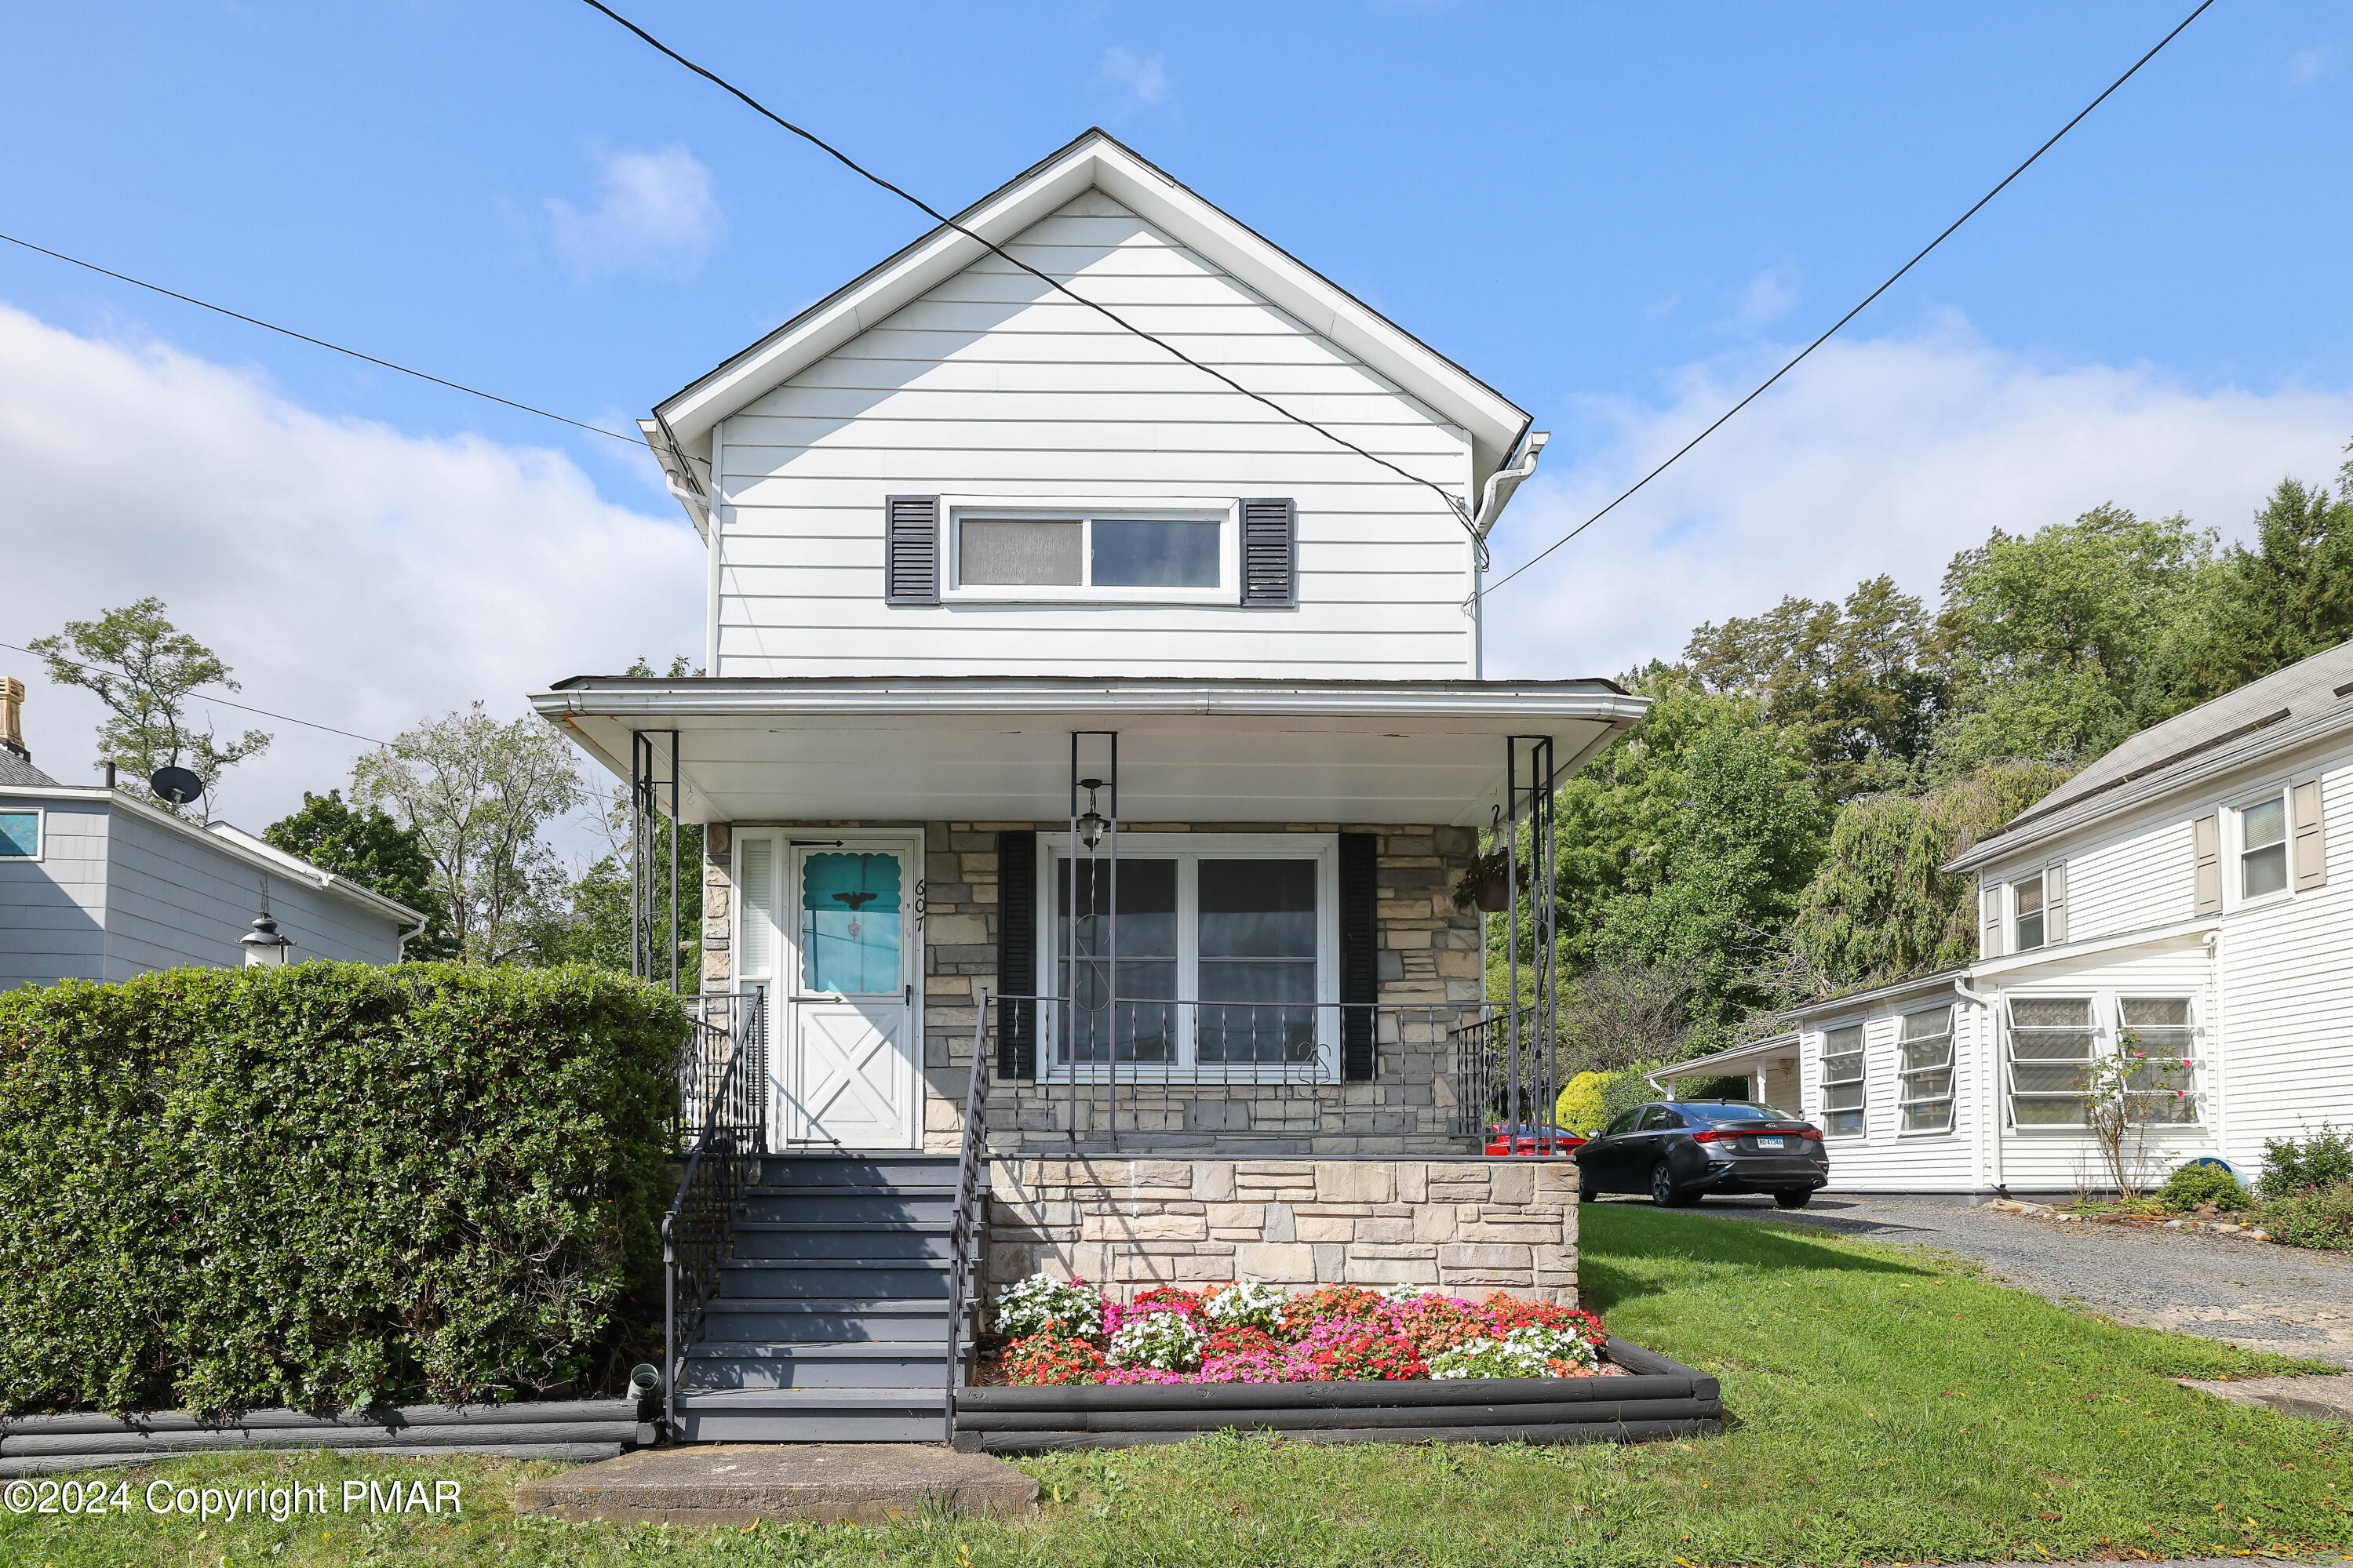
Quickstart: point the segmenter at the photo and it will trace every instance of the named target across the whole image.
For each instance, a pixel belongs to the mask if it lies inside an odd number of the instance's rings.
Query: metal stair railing
[[[675,1398],[685,1361],[682,1335],[693,1331],[712,1292],[744,1187],[746,1168],[765,1151],[764,1121],[743,1113],[750,1094],[744,1085],[758,1081],[746,1062],[764,1038],[765,994],[755,991],[738,997],[712,997],[703,1003],[680,1061],[681,1123],[698,1110],[686,1149],[687,1165],[674,1201],[660,1223],[665,1273],[663,1392],[665,1429],[676,1431]],[[715,1025],[709,1016],[712,1012],[732,1012],[732,1029]]]
[[[988,993],[985,987],[976,988],[976,1015],[956,1177],[948,1288],[944,1388],[945,1441],[955,1442],[955,1393],[963,1382],[969,1319],[976,1308],[976,1275],[985,1241],[985,1188],[988,1158],[986,1111],[990,1072],[987,1047]]]

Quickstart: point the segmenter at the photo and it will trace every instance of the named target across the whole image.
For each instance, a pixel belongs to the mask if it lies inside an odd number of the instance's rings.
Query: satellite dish
[[[204,792],[203,781],[194,771],[179,766],[166,766],[156,771],[150,778],[151,788],[158,797],[174,805],[184,805],[197,799]]]

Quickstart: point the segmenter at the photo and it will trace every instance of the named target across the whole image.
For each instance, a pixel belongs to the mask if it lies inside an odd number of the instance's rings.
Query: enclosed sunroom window
[[[2009,1062],[2012,1124],[2019,1127],[2076,1127],[2084,1125],[2083,1092],[2088,1081],[2098,1038],[2090,997],[2015,997],[2010,1002]]]
[[[1903,1016],[1899,1022],[1899,1087],[1900,1129],[1905,1132],[1945,1132],[1952,1128],[1954,1091],[1952,1041],[1953,1008],[1949,1005]]]
[[[1865,1131],[1865,1082],[1862,1026],[1858,1024],[1824,1031],[1821,1048],[1823,1128],[1826,1135],[1837,1137],[1861,1136]]]
[[[2136,1072],[2127,1081],[2127,1092],[2145,1100],[2148,1121],[2193,1125],[2200,1120],[2195,1081],[2198,1066],[2190,1000],[2186,997],[2125,996],[2119,1000],[2122,1047],[2139,1051],[2154,1061],[2183,1061],[2189,1065],[2175,1070],[2153,1066]]]

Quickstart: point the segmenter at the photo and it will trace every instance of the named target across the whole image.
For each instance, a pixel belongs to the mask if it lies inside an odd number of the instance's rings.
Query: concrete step
[[[875,1343],[863,1344],[758,1342],[704,1341],[688,1347],[681,1391],[938,1388],[945,1384],[951,1356],[946,1344]]]
[[[944,1300],[829,1297],[778,1298],[720,1298],[708,1303],[701,1329],[709,1339],[738,1342],[944,1344],[948,1331]]]
[[[944,1442],[946,1401],[945,1389],[846,1388],[799,1392],[756,1390],[676,1394],[677,1440],[690,1442]]]
[[[936,1222],[888,1224],[749,1220],[735,1223],[731,1253],[736,1259],[816,1260],[932,1260],[952,1257],[951,1224]]]
[[[944,1258],[875,1258],[871,1257],[815,1259],[728,1258],[719,1263],[719,1293],[730,1300],[870,1295],[902,1300],[945,1301],[951,1260]]]

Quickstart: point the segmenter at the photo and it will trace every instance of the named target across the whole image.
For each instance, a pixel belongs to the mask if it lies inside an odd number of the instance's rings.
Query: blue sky
[[[1559,437],[1497,542],[1507,568],[1673,445],[1883,278],[2180,18],[2177,4],[1936,5],[783,6],[638,2],[644,24],[945,209],[964,205],[1096,122],[1529,407]],[[0,68],[0,229],[456,379],[618,428],[639,410],[923,230],[925,221],[566,0],[490,7],[414,1],[379,5],[89,4],[18,11]],[[2281,471],[2328,479],[2352,430],[2353,6],[2223,0],[2019,184],[1672,484],[1532,574],[1493,633],[1499,666],[1584,675],[1676,649],[1693,622],[1890,570],[1923,592],[1954,548],[2110,499],[2234,528]],[[209,611],[259,700],[380,729],[477,693],[507,709],[523,688],[605,659],[696,647],[696,604],[675,511],[627,448],[322,353],[1,246],[0,306],[18,314],[0,399],[0,489],[17,497],[0,545],[36,568],[0,588],[0,641],[148,591]],[[395,604],[382,575],[400,539],[500,585],[459,594],[470,616],[515,621],[494,644],[452,613],[445,661],[286,660],[311,624],[290,599],[332,600],[380,650],[416,639],[415,586]],[[529,570],[587,540],[677,604],[596,603],[596,572],[555,576],[567,607],[515,612]],[[394,507],[334,518],[335,473],[403,468],[405,452],[446,475]],[[292,740],[255,773],[254,816],[340,764]],[[232,574],[261,518],[312,564]],[[90,463],[157,470],[120,490],[84,489]],[[48,732],[86,731],[77,698],[47,693]],[[131,450],[95,433],[115,418],[160,438]]]

